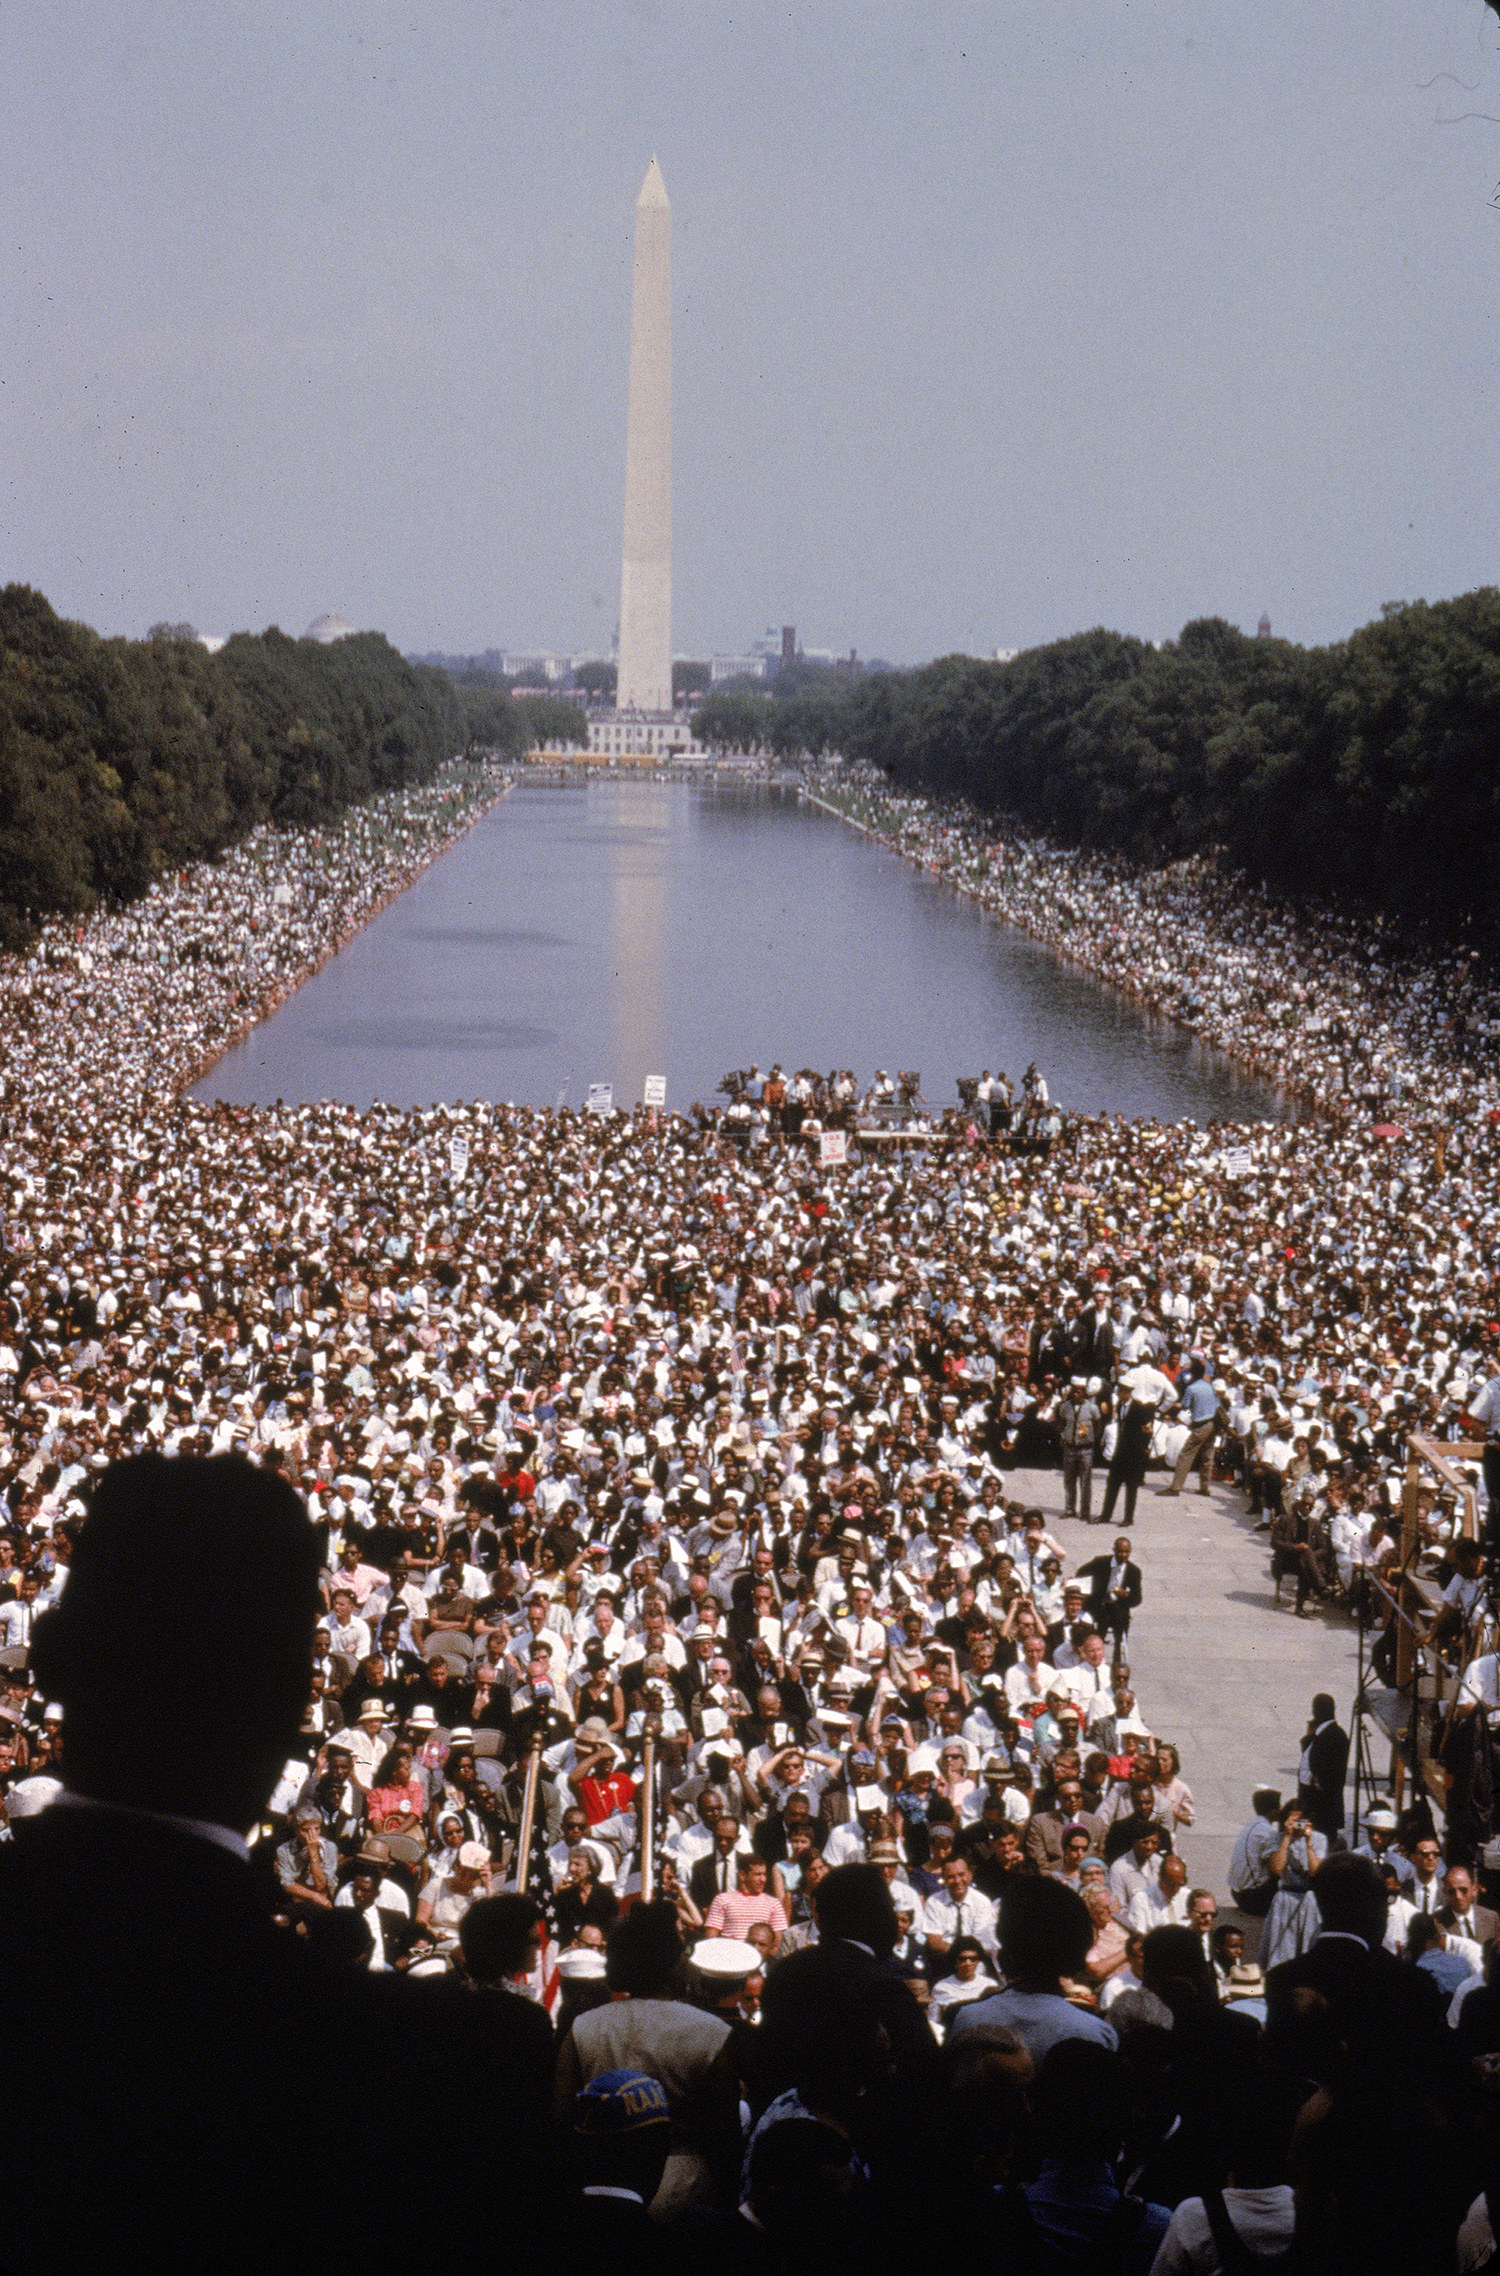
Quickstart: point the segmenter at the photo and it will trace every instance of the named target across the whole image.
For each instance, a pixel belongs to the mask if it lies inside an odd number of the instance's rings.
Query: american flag
[[[529,1860],[528,1891],[541,1907],[543,1926],[541,1955],[537,1967],[527,1981],[528,1992],[542,2004],[550,2015],[555,2015],[560,1995],[558,1961],[560,1950],[560,1931],[556,1908],[556,1893],[548,1851],[545,1802],[539,1786],[533,1822]]]

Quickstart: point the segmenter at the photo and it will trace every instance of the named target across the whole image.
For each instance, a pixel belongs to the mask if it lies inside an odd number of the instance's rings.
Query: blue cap
[[[667,2095],[661,2083],[647,2075],[631,2069],[616,2069],[597,2076],[573,2098],[572,2131],[577,2135],[593,2139],[614,2138],[650,2125],[669,2122],[670,2113]]]

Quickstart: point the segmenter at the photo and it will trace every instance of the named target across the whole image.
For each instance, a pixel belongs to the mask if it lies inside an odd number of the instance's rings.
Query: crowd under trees
[[[1153,866],[1207,854],[1268,889],[1301,900],[1351,900],[1448,935],[1494,931],[1500,907],[1500,589],[1484,588],[1443,603],[1394,604],[1346,641],[1320,649],[1244,634],[1219,618],[1193,622],[1162,648],[1100,628],[1021,653],[1005,664],[952,655],[915,671],[824,677],[786,694],[734,685],[712,695],[696,716],[704,740],[791,757],[837,753],[878,765],[899,788],[963,798],[1077,848],[1118,853]]]
[[[1301,900],[1352,900],[1443,934],[1494,933],[1500,902],[1500,589],[1484,588],[1443,603],[1394,604],[1343,643],[1311,649],[1200,619],[1163,647],[1097,628],[999,662],[950,655],[918,670],[802,673],[786,685],[730,684],[709,693],[695,715],[700,738],[722,748],[871,761],[899,788],[957,797],[1070,845],[1159,865],[1206,854],[1268,889]],[[578,704],[514,692],[499,674],[475,668],[458,676],[404,658],[376,633],[326,645],[281,634],[237,635],[211,656],[186,626],[160,625],[145,642],[110,640],[57,616],[41,594],[16,585],[0,591],[0,947],[23,944],[41,917],[133,898],[169,869],[217,853],[263,822],[313,825],[379,793],[422,782],[460,750],[520,759],[531,746],[585,743],[588,724]]]
[[[575,726],[574,707],[514,701],[507,687],[455,686],[447,674],[405,659],[379,634],[358,634],[327,645],[280,632],[236,636],[211,655],[188,625],[160,625],[144,642],[109,639],[59,617],[40,593],[15,584],[0,591],[0,947],[23,946],[42,918],[136,898],[162,874],[222,851],[262,823],[307,826],[335,820],[349,805],[424,782],[462,750],[492,749],[510,758]]]

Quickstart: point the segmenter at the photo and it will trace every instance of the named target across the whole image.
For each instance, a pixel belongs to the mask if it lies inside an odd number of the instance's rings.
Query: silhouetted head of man
[[[37,1622],[31,1659],[39,1686],[65,1707],[65,1778],[69,1788],[98,1800],[207,1820],[245,1831],[257,1820],[296,1741],[309,1690],[320,1553],[304,1506],[284,1479],[237,1456],[167,1458],[150,1453],[111,1465],[95,1490],[61,1603]],[[224,1618],[226,1597],[244,1616]]]
[[[843,1940],[865,1944],[879,1959],[891,1955],[901,1932],[890,1887],[878,1865],[853,1862],[834,1868],[818,1886],[815,1905],[820,1938],[831,1945]]]
[[[1368,1857],[1355,1853],[1339,1853],[1324,1860],[1315,1871],[1311,1887],[1324,1932],[1356,1936],[1372,1951],[1379,1951],[1386,1931],[1388,1904],[1387,1893],[1380,1869]]]

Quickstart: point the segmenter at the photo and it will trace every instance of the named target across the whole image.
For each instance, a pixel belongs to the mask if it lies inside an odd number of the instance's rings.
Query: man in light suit
[[[1446,1932],[1464,1937],[1483,1946],[1493,1941],[1500,1932],[1500,1914],[1478,1903],[1478,1888],[1472,1871],[1464,1865],[1452,1865],[1445,1875],[1446,1902],[1434,1913],[1438,1924]]]

